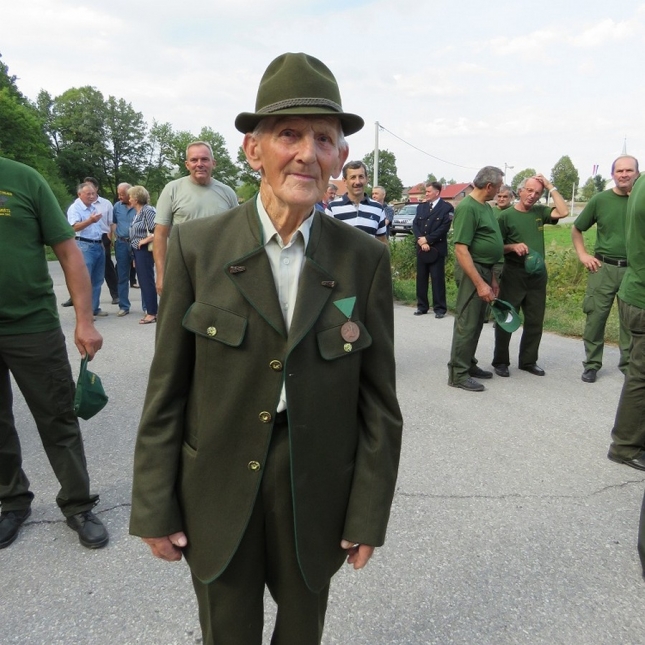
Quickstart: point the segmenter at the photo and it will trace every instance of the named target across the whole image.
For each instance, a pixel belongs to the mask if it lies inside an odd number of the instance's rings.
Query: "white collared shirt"
[[[309,239],[313,219],[314,209],[292,236],[288,244],[284,243],[264,207],[258,193],[257,206],[265,249],[271,268],[280,306],[287,330],[289,332],[296,304],[299,280],[305,260],[305,252]],[[283,411],[287,408],[286,389],[283,381],[277,412]]]

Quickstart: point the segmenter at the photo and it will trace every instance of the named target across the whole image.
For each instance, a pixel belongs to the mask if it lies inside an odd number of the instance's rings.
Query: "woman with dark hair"
[[[142,324],[156,323],[158,304],[154,272],[154,261],[152,251],[152,244],[154,237],[155,219],[156,211],[149,203],[149,192],[142,186],[132,186],[128,191],[131,206],[135,209],[136,213],[130,228],[130,240],[134,254],[136,271],[141,290],[143,308],[146,314],[138,323]]]

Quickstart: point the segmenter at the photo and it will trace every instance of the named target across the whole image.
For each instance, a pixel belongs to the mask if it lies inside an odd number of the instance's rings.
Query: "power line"
[[[392,132],[383,126],[379,122],[379,129],[383,130],[387,132],[394,137],[402,142],[425,155],[430,157],[443,163],[461,168],[475,170],[479,170],[479,168],[470,167],[459,164],[442,159],[423,150],[405,140]]]

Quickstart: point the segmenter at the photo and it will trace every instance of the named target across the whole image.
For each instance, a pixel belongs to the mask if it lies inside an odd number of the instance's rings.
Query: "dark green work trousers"
[[[21,449],[12,410],[13,398],[10,379],[11,372],[33,416],[45,451],[61,487],[56,499],[58,505],[66,517],[92,508],[98,501],[98,495],[91,495],[81,432],[73,403],[75,389],[62,330],[58,328],[51,331],[23,335],[0,336],[0,502],[2,511],[23,510],[29,507],[33,498],[28,479],[22,468]]]
[[[529,275],[522,266],[516,266],[506,262],[502,274],[499,298],[511,304],[519,312],[521,308],[523,315],[523,328],[519,351],[518,368],[525,368],[537,363],[540,342],[542,334],[546,303],[546,291],[547,275]],[[495,346],[492,364],[496,366],[510,366],[509,347],[511,334],[496,325],[495,330]]]
[[[203,583],[193,575],[193,584],[197,595],[204,645],[261,645],[264,619],[263,597],[266,584],[277,605],[276,621],[271,641],[271,645],[319,645],[322,637],[329,588],[329,584],[318,593],[309,590],[303,579],[297,559],[291,487],[288,424],[276,422],[259,493],[245,533],[233,558],[221,576],[209,583]],[[344,558],[339,536],[339,567]]]
[[[469,378],[469,370],[477,364],[475,354],[484,322],[487,307],[487,303],[478,296],[476,287],[469,277],[460,270],[455,272],[456,277],[458,276],[458,289],[454,322],[450,361],[448,362],[449,374],[448,384],[456,385],[465,381]],[[492,281],[492,265],[488,266],[475,263],[475,267],[482,278],[490,285]],[[455,268],[459,267],[458,262]]]
[[[645,310],[626,303],[618,299],[619,307],[619,314],[631,335],[629,363],[616,414],[614,426],[611,435],[612,441],[609,451],[613,455],[627,459],[636,458],[645,448]]]
[[[585,369],[599,370],[602,366],[606,323],[610,313],[613,303],[622,281],[626,267],[619,267],[603,262],[597,272],[589,272],[583,308],[584,312],[587,316],[583,336],[586,358],[583,364]],[[630,335],[621,318],[619,329],[619,346],[620,350],[619,369],[626,374],[629,359]]]

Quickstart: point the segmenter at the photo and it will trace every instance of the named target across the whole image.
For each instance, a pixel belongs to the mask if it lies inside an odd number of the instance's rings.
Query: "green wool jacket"
[[[387,246],[358,230],[316,211],[306,252],[291,328],[287,334],[262,236],[254,199],[222,216],[189,221],[175,227],[171,236],[157,326],[156,346],[136,445],[130,532],[143,537],[161,537],[183,530],[189,541],[184,553],[193,573],[205,583],[222,574],[241,540],[257,496],[283,380],[286,384],[297,556],[305,582],[314,592],[322,588],[342,563],[341,538],[379,547],[384,541],[399,463],[402,421],[395,390],[391,272]],[[351,344],[342,339],[341,326],[348,320],[333,302],[355,296],[352,318],[360,328],[360,337]]]

